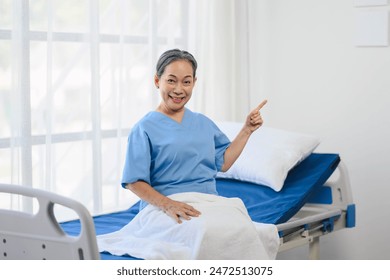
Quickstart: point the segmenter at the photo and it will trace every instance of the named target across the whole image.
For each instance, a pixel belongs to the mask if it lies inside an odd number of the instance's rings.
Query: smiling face
[[[162,100],[159,106],[158,110],[166,114],[171,115],[177,113],[184,112],[184,108],[185,104],[189,101],[192,95],[192,91],[196,81],[196,79],[193,75],[193,69],[191,64],[189,61],[181,59],[174,61],[165,67],[164,73],[160,76],[162,77],[155,76],[155,84],[159,89]]]

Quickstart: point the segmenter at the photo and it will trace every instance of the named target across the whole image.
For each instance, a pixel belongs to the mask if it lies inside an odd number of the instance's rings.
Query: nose
[[[175,87],[173,92],[178,95],[181,95],[179,94],[183,93],[183,87],[181,83],[177,83]]]

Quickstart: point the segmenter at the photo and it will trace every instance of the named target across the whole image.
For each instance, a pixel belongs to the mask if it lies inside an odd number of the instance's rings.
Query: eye
[[[176,80],[171,79],[168,79],[167,82],[171,84],[176,82],[174,81]]]

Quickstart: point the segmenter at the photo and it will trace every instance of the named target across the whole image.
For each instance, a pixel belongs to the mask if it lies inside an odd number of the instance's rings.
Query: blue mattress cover
[[[300,208],[314,196],[316,192],[326,181],[334,171],[341,159],[338,154],[313,153],[289,172],[284,185],[280,192],[276,192],[270,188],[265,186],[235,180],[225,179],[217,179],[217,190],[221,196],[230,197],[237,197],[241,198],[246,206],[253,221],[265,223],[279,224],[287,221],[298,212]],[[97,235],[112,232],[120,229],[133,219],[138,212],[139,202],[127,210],[93,217]],[[70,235],[78,235],[80,231],[80,224],[78,220],[60,223],[65,232]],[[101,253],[101,259],[136,259],[130,256],[114,256],[108,253]]]
[[[265,223],[279,224],[287,221],[298,212],[301,207],[307,202],[326,181],[334,171],[340,162],[340,158],[338,154],[319,154],[313,153],[307,158],[289,172],[283,187],[281,191],[277,192],[266,186],[226,179],[217,179],[217,188],[220,195],[228,197],[240,197],[246,206],[253,221]]]

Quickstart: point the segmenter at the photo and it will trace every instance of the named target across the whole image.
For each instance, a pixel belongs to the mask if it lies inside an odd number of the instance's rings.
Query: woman
[[[241,131],[232,142],[205,116],[190,111],[185,106],[192,96],[192,92],[197,80],[196,75],[197,63],[195,59],[189,52],[173,49],[162,54],[157,64],[154,80],[155,86],[160,90],[161,102],[155,111],[149,113],[135,126],[129,138],[127,156],[123,176],[122,185],[133,192],[143,200],[142,209],[148,204],[156,205],[180,224],[182,219],[188,219],[199,216],[201,213],[189,205],[172,200],[166,196],[174,193],[195,191],[213,194],[217,194],[215,186],[215,176],[218,171],[227,171],[232,165],[241,153],[251,134],[264,123],[259,111],[265,104],[265,100],[249,114]]]
[[[212,121],[202,114],[192,112],[185,106],[192,96],[192,91],[196,83],[197,62],[191,54],[185,51],[174,49],[163,53],[158,60],[154,82],[161,95],[161,102],[155,111],[150,112],[134,126],[129,136],[127,151],[122,181],[122,186],[134,192],[141,200],[140,213],[119,233],[103,236],[98,239],[100,250],[118,254],[126,253],[136,257],[157,259],[192,258],[260,258],[259,252],[246,252],[253,250],[264,250],[251,221],[241,200],[235,199],[215,200],[218,196],[215,179],[217,171],[227,171],[239,156],[252,133],[262,125],[263,121],[259,111],[266,103],[265,100],[249,114],[240,132],[231,143]],[[233,220],[235,216],[238,220],[236,227],[230,225],[225,229],[225,218]],[[236,243],[225,250],[227,244],[221,236]],[[242,240],[237,239],[238,234]]]

